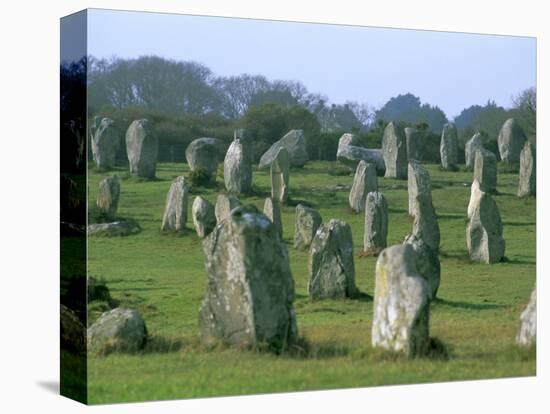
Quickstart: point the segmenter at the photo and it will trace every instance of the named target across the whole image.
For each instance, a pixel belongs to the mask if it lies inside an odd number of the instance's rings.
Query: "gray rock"
[[[216,138],[203,137],[194,140],[189,144],[185,151],[186,159],[191,171],[204,170],[211,174],[216,174],[219,163],[223,160],[224,154],[224,147],[222,141]]]
[[[379,149],[368,149],[361,146],[362,145],[358,137],[354,134],[346,133],[339,140],[337,152],[337,160],[350,168],[355,169],[361,160],[375,165],[378,176],[384,176],[385,168],[384,160],[382,156],[382,151]]]
[[[214,205],[203,197],[199,196],[195,198],[192,207],[192,213],[193,223],[198,236],[201,238],[205,237],[212,232],[212,231],[216,226],[217,222],[216,218]]]
[[[398,123],[391,122],[385,127],[382,143],[382,153],[385,165],[385,177],[390,177],[402,179],[407,179],[407,164],[408,160],[406,138],[404,130]]]
[[[469,221],[466,232],[466,240],[469,253],[471,260],[489,264],[499,262],[503,258],[505,249],[505,242],[503,238],[503,227],[498,207],[496,203],[490,195],[480,189],[480,183],[475,179],[471,188],[471,196],[468,208],[468,215]]]
[[[524,132],[520,125],[513,118],[509,118],[502,126],[497,139],[500,157],[503,162],[509,165],[517,165],[520,160],[520,154],[526,141],[526,137]]]
[[[455,170],[457,166],[458,162],[458,144],[457,131],[455,125],[451,123],[448,123],[444,125],[441,137],[440,148],[441,165],[442,169],[447,170]]]
[[[100,213],[110,219],[116,218],[120,193],[120,186],[118,178],[115,174],[114,176],[104,178],[99,184],[99,188],[96,201],[96,205]]]
[[[101,170],[108,170],[114,166],[116,154],[120,145],[120,137],[112,119],[108,118],[97,119],[99,117],[96,117],[96,126],[92,128],[93,132],[91,136],[91,148],[94,162],[96,163],[96,167]]]
[[[271,186],[271,197],[280,201],[281,205],[287,202],[289,190],[289,179],[290,161],[288,152],[283,146],[277,153],[271,164],[270,170]]]
[[[102,236],[106,237],[121,236],[126,236],[136,234],[140,232],[141,228],[136,222],[129,220],[125,220],[123,221],[118,221],[106,223],[102,223],[90,224],[87,227],[87,232],[88,236]]]
[[[314,299],[352,297],[358,292],[355,283],[355,274],[353,256],[353,243],[350,225],[341,220],[331,219],[329,223],[321,225],[317,231],[311,245],[309,255],[309,269],[308,292],[310,297]]]
[[[466,142],[465,147],[465,164],[467,169],[474,170],[476,150],[483,148],[483,142],[481,134],[479,133],[474,134],[471,139]]]
[[[520,167],[519,176],[518,195],[519,197],[530,196],[536,196],[536,151],[534,145],[527,141],[526,142],[520,156]]]
[[[425,279],[430,289],[430,299],[435,299],[440,283],[441,267],[438,252],[430,247],[420,238],[411,234],[406,237],[404,243],[412,246],[416,254],[416,262],[415,264],[419,275]]]
[[[105,355],[114,352],[138,352],[144,345],[146,340],[147,334],[145,323],[138,311],[133,309],[116,308],[110,311],[104,312],[94,324],[90,326],[87,331],[88,343],[88,350],[95,354]]]
[[[413,357],[425,354],[429,346],[429,321],[430,289],[425,279],[417,272],[416,265],[415,252],[412,246],[407,244],[388,247],[381,252],[376,263],[376,271],[374,301],[374,313],[372,325],[372,346],[402,353],[409,357]]]
[[[283,227],[282,222],[281,207],[279,201],[270,197],[265,199],[263,212],[270,220],[273,224],[277,231],[282,240],[283,234]]]
[[[537,318],[536,316],[537,298],[536,287],[531,294],[529,302],[520,316],[520,326],[516,338],[516,343],[522,347],[529,347],[537,344],[536,343]]]
[[[216,201],[215,210],[215,215],[218,225],[223,221],[229,216],[231,211],[235,208],[241,206],[241,203],[237,197],[230,195],[223,194],[219,194]]]
[[[126,146],[130,169],[130,174],[134,176],[149,179],[155,177],[158,154],[158,139],[153,130],[151,123],[146,119],[140,119],[132,122],[126,133]]]
[[[422,157],[423,147],[422,137],[416,128],[408,127],[404,129],[406,139],[406,143],[408,160],[421,160]]]
[[[365,209],[364,247],[364,252],[376,254],[387,246],[388,220],[388,206],[385,198],[381,192],[372,192],[367,195]]]
[[[224,178],[226,190],[234,194],[249,193],[252,188],[252,157],[251,144],[245,136],[245,130],[237,130],[235,133],[235,138],[231,144],[225,156],[224,163]]]
[[[308,156],[306,148],[306,141],[304,135],[303,130],[291,130],[284,136],[273,144],[261,157],[259,165],[259,169],[265,169],[269,167],[275,159],[280,149],[284,148],[288,151],[290,166],[295,167],[303,167],[308,160]]]
[[[298,204],[296,208],[295,224],[294,247],[301,250],[309,248],[312,242],[317,230],[321,224],[322,220],[321,215],[315,209]]]
[[[277,231],[269,219],[253,206],[243,206],[233,210],[228,218],[217,226],[214,230],[203,242],[203,247],[208,278],[207,291],[200,308],[199,325],[201,343],[208,345],[221,343],[254,348],[265,345],[274,350],[280,350],[294,343],[297,338],[297,328],[293,306],[294,296],[294,284],[290,268],[286,246],[277,235]]]
[[[365,208],[366,197],[369,192],[378,191],[378,184],[375,165],[361,161],[357,167],[351,189],[349,195],[349,204],[351,209],[355,212],[362,212]]]
[[[497,183],[497,164],[496,157],[492,152],[480,147],[475,153],[474,174],[474,180],[478,181],[482,191],[490,193],[496,193]]]
[[[161,227],[161,231],[168,232],[179,232],[183,230],[187,222],[188,200],[189,190],[184,176],[179,176],[171,184],[166,200],[166,204]]]

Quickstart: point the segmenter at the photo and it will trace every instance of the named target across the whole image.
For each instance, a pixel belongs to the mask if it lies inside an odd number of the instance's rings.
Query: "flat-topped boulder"
[[[110,311],[104,312],[95,323],[90,326],[87,331],[88,345],[88,350],[94,354],[105,355],[114,352],[137,352],[144,346],[147,336],[147,331],[145,323],[140,314],[137,310],[133,309],[116,308]]]
[[[406,127],[404,130],[406,138],[406,143],[408,160],[421,160],[422,156],[423,148],[422,136],[419,131],[415,128],[410,127]]]
[[[300,204],[298,204],[296,208],[295,223],[294,246],[295,248],[300,250],[309,249],[317,230],[322,222],[321,216],[317,210]]]
[[[120,192],[120,184],[117,176],[107,177],[100,181],[98,193],[96,201],[96,205],[100,214],[108,219],[115,219],[118,207]]]
[[[378,176],[383,176],[385,171],[385,166],[381,149],[372,149],[364,148],[360,140],[355,134],[345,133],[340,137],[337,152],[337,160],[341,163],[352,169],[356,169],[360,161],[364,161],[375,165]]]
[[[104,223],[95,223],[87,225],[87,236],[106,237],[127,236],[139,233],[142,230],[138,223],[132,220],[121,220],[117,221]]]
[[[509,118],[504,123],[497,138],[500,157],[503,162],[511,166],[519,164],[521,152],[524,146],[526,140],[526,136],[523,130],[517,121],[513,118]]]
[[[216,226],[217,222],[214,205],[205,198],[201,196],[197,196],[194,201],[192,207],[192,217],[194,226],[198,236],[201,238],[205,237],[212,232],[212,231]]]
[[[125,136],[127,154],[130,168],[130,174],[137,177],[149,179],[154,178],[156,173],[156,168],[159,144],[157,136],[154,132],[151,122],[146,119],[140,119],[132,122],[127,131]]]
[[[526,142],[520,156],[520,163],[519,178],[518,191],[517,195],[520,197],[531,196],[536,196],[536,150],[534,146],[531,142],[527,141]]]
[[[497,165],[496,156],[490,151],[480,147],[475,153],[474,172],[474,179],[479,182],[481,190],[488,193],[496,193],[497,189]]]
[[[187,147],[185,153],[186,159],[191,171],[204,170],[211,174],[215,174],[219,163],[224,159],[224,146],[222,141],[216,138],[204,137],[193,140]]]
[[[287,201],[289,192],[290,159],[286,148],[282,147],[278,151],[270,166],[271,192],[271,197],[277,200],[282,204],[283,204]]]
[[[530,300],[520,316],[520,324],[516,338],[516,343],[522,347],[528,347],[536,345],[537,315],[537,292],[535,287],[530,296]]]
[[[269,197],[265,199],[263,213],[270,219],[277,231],[282,240],[283,235],[282,216],[281,211],[281,207],[279,201],[273,198]]]
[[[215,210],[215,216],[218,224],[227,218],[230,214],[231,210],[237,207],[242,205],[239,199],[232,195],[223,194],[219,194],[216,201]]]
[[[465,164],[467,169],[472,170],[474,169],[476,151],[483,148],[483,140],[481,134],[477,131],[465,144]]]
[[[378,181],[376,171],[374,164],[369,164],[362,160],[358,165],[355,174],[352,186],[348,197],[350,208],[355,212],[362,212],[365,208],[366,197],[369,192],[376,191],[378,190]]]
[[[442,132],[440,145],[440,149],[441,167],[443,170],[452,171],[457,168],[458,160],[458,143],[457,130],[454,124],[448,123],[444,125]]]
[[[387,201],[381,192],[371,192],[366,196],[365,213],[364,242],[363,247],[364,252],[370,254],[377,254],[387,246],[388,220],[388,208]]]
[[[385,177],[404,179],[407,179],[407,164],[408,160],[407,151],[406,136],[403,128],[398,124],[394,122],[390,122],[385,128],[382,143],[382,153],[385,165]]]
[[[281,148],[285,148],[287,151],[289,156],[290,166],[295,167],[303,167],[308,160],[308,156],[306,148],[306,141],[304,135],[303,130],[291,130],[279,140],[274,143],[262,156],[260,160],[259,167],[261,169],[269,168]]]
[[[116,155],[120,145],[120,139],[119,132],[116,128],[113,120],[109,118],[103,118],[99,119],[96,116],[96,124],[92,129],[91,140],[91,148],[94,162],[99,170],[108,170],[114,167]]]
[[[252,151],[251,147],[252,143],[248,138],[245,131],[241,129],[234,132],[235,137],[230,146],[225,156],[224,163],[224,176],[225,186],[227,191],[234,194],[249,193],[252,188]]]
[[[189,189],[185,177],[180,176],[173,180],[167,195],[165,209],[161,226],[161,231],[168,232],[179,232],[183,230],[187,221],[188,201]]]

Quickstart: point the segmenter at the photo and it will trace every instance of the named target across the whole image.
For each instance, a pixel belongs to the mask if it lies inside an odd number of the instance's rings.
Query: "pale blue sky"
[[[261,74],[270,79],[299,80],[311,91],[327,95],[332,103],[342,103],[352,99],[379,107],[393,96],[408,92],[415,94],[424,102],[440,106],[450,118],[458,115],[463,108],[475,104],[484,105],[489,98],[506,107],[511,104],[510,98],[522,90],[536,85],[536,42],[535,38],[391,29],[350,26],[191,16],[170,14],[100,10],[91,9],[88,15],[88,53],[98,57],[116,56],[125,58],[153,55],[179,60],[191,60],[205,64],[217,75]]]

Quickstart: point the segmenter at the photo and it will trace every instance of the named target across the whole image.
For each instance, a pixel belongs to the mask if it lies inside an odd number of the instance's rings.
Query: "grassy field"
[[[201,243],[188,219],[189,231],[181,235],[162,235],[160,229],[166,194],[174,176],[189,174],[186,164],[160,164],[157,171],[158,181],[140,182],[128,177],[125,168],[114,171],[121,179],[120,216],[137,220],[144,229],[140,234],[122,238],[89,238],[89,275],[105,281],[113,298],[125,307],[138,308],[145,320],[151,338],[142,354],[132,355],[113,354],[106,357],[90,357],[88,365],[89,403],[100,403],[321,389],[535,375],[535,353],[519,351],[514,345],[519,315],[528,300],[535,281],[536,242],[535,199],[517,199],[517,174],[500,172],[496,200],[503,218],[506,243],[506,261],[492,265],[477,264],[469,262],[465,241],[465,218],[472,177],[470,172],[441,172],[436,164],[428,166],[432,179],[434,202],[441,230],[441,283],[437,300],[431,304],[431,335],[444,343],[449,352],[449,359],[426,358],[411,360],[390,357],[373,351],[370,341],[373,302],[375,258],[361,258],[364,217],[349,211],[347,198],[353,177],[328,174],[337,166],[330,162],[311,162],[300,170],[292,170],[290,178],[290,203],[283,208],[284,239],[288,246],[296,291],[295,305],[299,332],[311,345],[307,355],[275,355],[230,349],[204,350],[197,342],[199,304],[205,292],[206,280]],[[307,252],[298,252],[292,248],[295,204],[304,200],[319,210],[324,221],[337,217],[349,223],[354,234],[356,282],[363,295],[358,299],[311,301],[307,295]],[[379,188],[387,198],[390,211],[388,245],[401,243],[412,225],[407,213],[407,182],[379,177]],[[268,172],[254,171],[254,196],[240,198],[261,208],[270,190]],[[223,177],[218,176],[218,189],[192,189],[189,210],[194,196],[202,195],[214,202],[218,193],[223,191]],[[89,171],[89,206],[94,203],[99,181],[104,175]],[[108,305],[97,301],[90,304],[90,324]]]

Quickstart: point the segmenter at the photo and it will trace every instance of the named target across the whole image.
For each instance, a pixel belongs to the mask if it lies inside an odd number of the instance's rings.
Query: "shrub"
[[[207,169],[201,168],[190,172],[189,177],[192,187],[212,187],[215,182],[215,175],[210,172]]]

